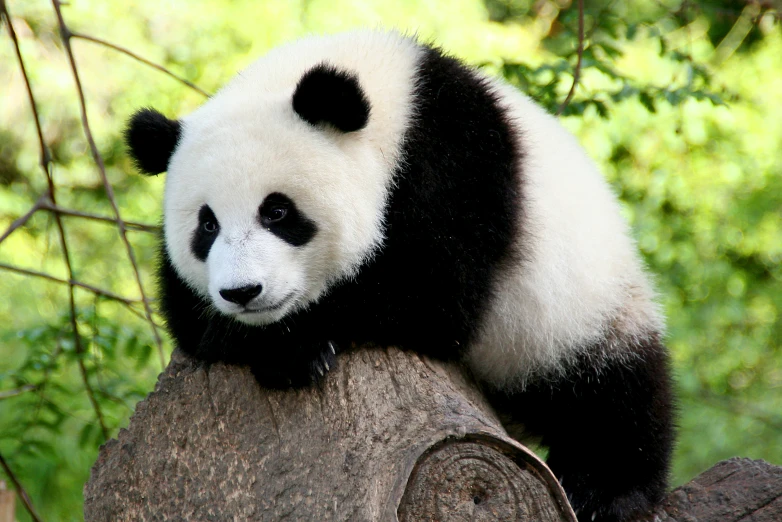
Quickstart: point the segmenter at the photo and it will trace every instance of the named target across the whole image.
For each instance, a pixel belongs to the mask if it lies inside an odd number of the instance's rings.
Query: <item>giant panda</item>
[[[249,365],[263,386],[307,386],[334,368],[338,351],[355,344],[394,345],[442,358],[461,360],[477,376],[510,432],[535,435],[548,450],[548,463],[560,481],[581,521],[627,521],[651,509],[665,493],[673,439],[673,402],[667,353],[662,343],[664,324],[653,290],[614,195],[576,140],[550,115],[515,88],[467,67],[438,49],[395,32],[361,31],[309,38],[273,50],[247,68],[190,115],[174,121],[149,107],[132,116],[124,136],[138,169],[149,176],[167,171],[159,278],[162,309],[176,344],[197,359]]]

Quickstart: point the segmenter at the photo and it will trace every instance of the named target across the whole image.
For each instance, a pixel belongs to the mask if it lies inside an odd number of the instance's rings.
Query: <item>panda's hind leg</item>
[[[642,342],[634,342],[628,356],[590,356],[591,350],[584,352],[562,377],[529,383],[522,392],[510,394],[502,392],[493,394],[493,403],[503,419],[510,427],[522,422],[527,434],[537,436],[549,450],[548,464],[563,486],[580,522],[603,521],[628,521],[650,510],[661,501],[666,491],[669,466],[673,443],[674,409],[667,353],[655,335]]]

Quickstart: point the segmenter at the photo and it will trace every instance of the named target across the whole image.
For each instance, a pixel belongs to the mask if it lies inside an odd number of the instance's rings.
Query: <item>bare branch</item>
[[[42,522],[36,511],[28,495],[16,476],[8,465],[1,453],[0,455],[0,464],[9,478],[12,482],[17,491],[17,493],[34,522]],[[0,8],[7,14],[4,4],[6,0],[0,0]],[[11,19],[8,16],[6,20]]]
[[[577,61],[573,76],[573,82],[569,91],[565,99],[559,108],[556,114],[561,115],[573,97],[579,81],[581,71],[585,37],[584,36],[584,4],[583,0],[578,0],[578,7],[579,11],[578,24],[579,24],[578,33]]]
[[[37,106],[35,102],[30,81],[24,63],[21,53],[18,41],[5,0],[0,0],[0,14],[5,19],[8,30],[13,43],[18,62],[21,70],[28,96],[31,102],[31,107],[36,125],[36,129],[41,147],[41,153],[40,164],[45,170],[51,161],[51,157],[47,147],[46,147]]]
[[[2,391],[0,391],[0,400],[6,399],[21,395],[24,393],[38,389],[37,385],[30,384],[26,384],[18,388]]]
[[[68,216],[77,217],[104,222],[108,223],[115,224],[116,220],[112,218],[95,214],[88,213],[72,209],[67,209],[53,204],[48,199],[38,206],[42,209]],[[159,226],[123,220],[128,230],[133,230],[154,233],[161,231]]]
[[[71,31],[69,35],[73,38],[77,38],[99,44],[127,55],[142,63],[160,71],[164,73],[201,94],[206,97],[211,96],[206,92],[191,82],[177,75],[168,69],[160,65],[150,61],[136,54],[125,48],[102,39],[76,32]]]
[[[162,368],[165,368],[165,358],[162,347],[162,340],[152,317],[152,311],[147,298],[133,249],[127,237],[125,224],[121,217],[112,186],[107,177],[103,160],[98,150],[88,121],[85,97],[70,41],[72,34],[65,23],[58,0],[51,0],[56,13],[61,37],[76,86],[80,108],[82,125],[93,159],[97,166],[108,199],[112,207],[116,223],[122,240],[125,245],[127,254],[133,268],[135,277],[144,306],[145,314],[150,325],[155,339]]]
[[[35,212],[39,210],[45,210],[68,216],[88,219],[108,223],[115,224],[116,220],[109,217],[80,211],[72,209],[68,209],[54,205],[51,201],[50,194],[47,192],[42,194],[33,206],[25,214],[14,220],[4,233],[0,237],[0,244],[9,237],[13,232],[26,224]],[[153,233],[159,233],[160,227],[153,225],[129,221],[124,221],[128,230],[132,230]]]
[[[49,200],[49,195],[46,193],[41,195],[34,205],[22,216],[13,221],[6,231],[0,237],[0,244],[17,229],[25,225],[35,212],[42,208],[45,201]]]
[[[90,401],[96,413],[102,432],[105,441],[109,440],[109,433],[102,414],[102,411],[98,403],[91,385],[89,382],[86,366],[83,357],[78,357],[80,373],[83,381]],[[83,346],[80,353],[83,354]],[[70,300],[73,304],[73,299]]]
[[[59,278],[46,273],[23,268],[4,263],[0,263],[0,269],[11,271],[21,274],[43,278],[53,282],[79,287],[89,291],[99,296],[120,302],[129,306],[133,304],[143,302],[139,299],[132,299],[123,297],[103,289],[72,279],[68,280]]]

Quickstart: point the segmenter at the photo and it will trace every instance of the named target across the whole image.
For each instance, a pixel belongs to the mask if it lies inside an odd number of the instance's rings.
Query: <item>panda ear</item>
[[[292,101],[293,109],[301,118],[313,125],[324,123],[330,124],[342,132],[351,132],[359,130],[365,127],[368,121],[371,108],[368,100],[359,83],[356,75],[324,63],[315,66],[304,74],[298,83]]]
[[[178,143],[181,131],[181,123],[177,120],[170,120],[156,110],[149,108],[144,108],[137,111],[131,118],[124,133],[125,142],[138,170],[147,175],[157,175],[167,170],[169,161]]]

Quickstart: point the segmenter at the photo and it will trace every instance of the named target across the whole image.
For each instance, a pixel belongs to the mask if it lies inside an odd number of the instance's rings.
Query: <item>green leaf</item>
[[[644,107],[651,113],[656,113],[656,109],[653,98],[651,97],[649,93],[645,91],[641,91],[639,94],[639,100]]]

